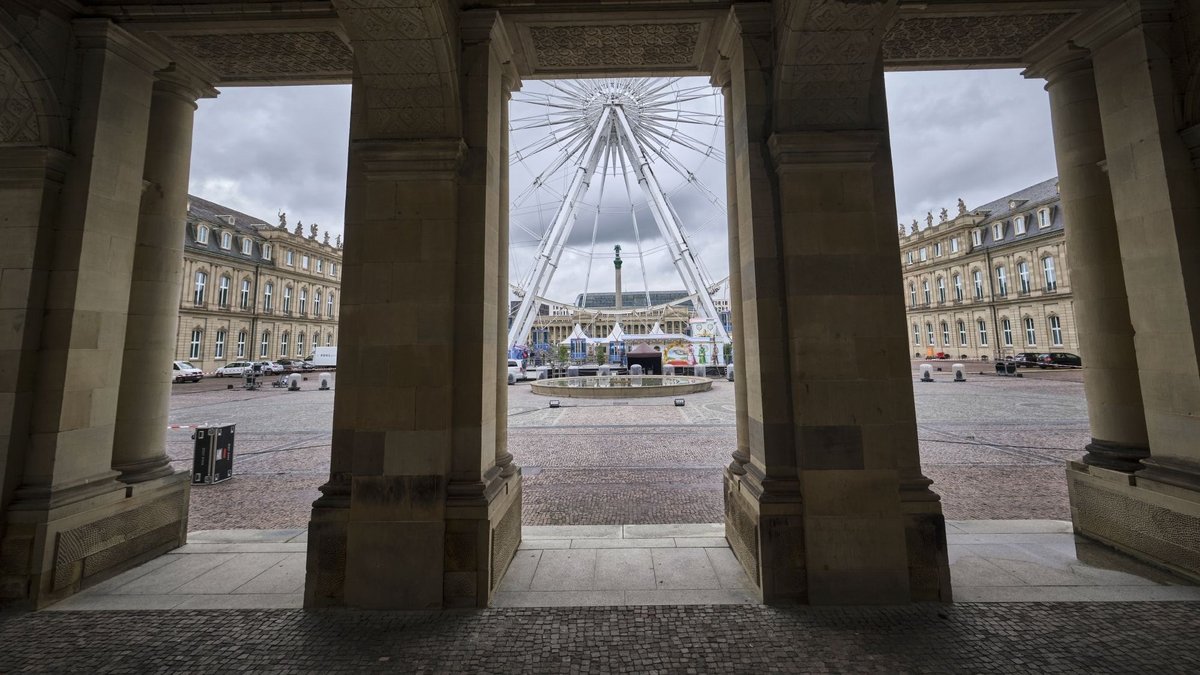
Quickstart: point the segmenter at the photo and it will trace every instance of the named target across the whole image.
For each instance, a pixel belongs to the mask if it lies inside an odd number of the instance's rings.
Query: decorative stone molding
[[[1021,63],[1024,53],[1076,15],[1072,12],[978,16],[905,17],[896,21],[883,38],[883,57],[889,65],[912,64],[932,64],[940,62],[961,63],[965,62],[1007,64]]]
[[[886,141],[886,133],[882,131],[858,130],[854,131],[829,131],[777,132],[767,142],[778,172],[785,172],[794,167],[817,164],[824,165],[858,165],[872,162],[876,154]]]
[[[535,25],[528,28],[539,66],[548,69],[645,66],[679,67],[694,63],[702,27],[700,22],[678,23],[632,23],[589,25]]]
[[[356,141],[352,143],[352,156],[364,164],[368,180],[454,180],[467,147],[461,139],[433,139],[429,140],[416,140],[386,141],[382,140]]]
[[[84,50],[97,49],[108,51],[149,72],[161,71],[170,65],[170,59],[160,51],[151,47],[127,31],[106,19],[76,19],[72,24],[72,30],[79,47]]]
[[[222,82],[230,83],[298,79],[349,79],[353,70],[353,55],[349,47],[335,32],[322,31],[318,32],[281,32],[172,35],[170,41],[181,47],[216,73]]]
[[[1142,461],[1150,456],[1149,448],[1125,445],[1093,438],[1090,443],[1085,446],[1086,453],[1082,459],[1083,463],[1094,466],[1130,473],[1142,468]]]
[[[39,142],[42,138],[38,117],[38,109],[24,82],[7,58],[0,58],[0,144],[26,144]]]
[[[1138,480],[1145,479],[1193,491],[1200,492],[1200,464],[1169,458],[1160,458],[1151,456],[1140,461],[1144,468],[1137,472],[1136,476]]]

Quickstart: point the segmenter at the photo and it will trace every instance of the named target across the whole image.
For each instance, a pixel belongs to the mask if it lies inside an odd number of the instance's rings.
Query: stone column
[[[168,65],[165,59],[107,20],[89,19],[74,22],[76,69],[70,163],[64,176],[45,274],[45,300],[41,317],[41,341],[37,353],[21,485],[9,507],[3,547],[5,594],[19,596],[37,606],[48,603],[146,556],[177,545],[186,517],[186,505],[176,500],[161,504],[132,499],[111,469],[118,398],[154,72]]]
[[[173,471],[165,451],[171,380],[162,371],[174,358],[182,278],[187,196],[194,112],[197,98],[217,94],[209,86],[175,68],[160,73],[153,89],[144,173],[145,188],[142,194],[133,262],[120,390],[118,396],[112,465],[124,483],[134,484],[172,475]]]
[[[1149,455],[1147,435],[1132,327],[1109,181],[1104,169],[1105,152],[1093,70],[1090,59],[1080,50],[1062,51],[1030,70],[1029,75],[1042,74],[1047,80],[1063,211],[1066,221],[1075,314],[1084,366],[1084,382],[1092,436],[1083,463],[1132,473],[1141,467],[1140,461]]]
[[[1091,50],[1106,159],[1132,327],[1150,456],[1142,460],[1143,468],[1132,476],[1081,463],[1072,464],[1068,473],[1076,530],[1200,579],[1200,545],[1192,534],[1200,525],[1200,405],[1200,244],[1200,196],[1189,150],[1178,130],[1184,126],[1173,81],[1171,4],[1140,0],[1115,7],[1072,41]]]
[[[507,382],[508,370],[507,335],[510,303],[509,280],[509,211],[510,207],[509,178],[510,169],[509,148],[509,106],[512,92],[520,85],[514,74],[506,73],[502,75],[500,138],[500,193],[499,200],[497,294],[497,338],[500,347],[496,385],[497,389],[495,418],[496,440],[496,465],[500,467],[502,475],[507,478],[520,470],[508,448],[508,386]],[[520,510],[520,499],[516,503],[516,509]]]

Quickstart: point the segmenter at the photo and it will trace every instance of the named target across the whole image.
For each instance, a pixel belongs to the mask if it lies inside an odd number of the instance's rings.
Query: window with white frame
[[[987,324],[983,319],[977,321],[977,327],[979,338],[979,345],[983,347],[988,347],[988,337]]]
[[[1054,291],[1057,287],[1057,280],[1054,260],[1052,256],[1047,256],[1042,259],[1042,264],[1045,286],[1046,291]]]
[[[907,253],[907,263],[911,265],[915,263],[915,256],[914,251],[910,250]]]
[[[231,280],[228,276],[222,275],[219,281],[218,292],[218,306],[223,307],[228,307],[231,283]]]
[[[938,302],[941,303],[945,303],[947,299],[946,294],[946,290],[945,281],[943,277],[939,276],[936,281],[937,286]]]
[[[929,280],[925,279],[922,283],[923,291],[923,298],[924,304],[931,304],[931,292]]]
[[[314,349],[320,345],[320,336],[319,332],[314,332],[312,335],[312,346]]]
[[[983,230],[977,229],[972,231],[972,242],[975,247],[982,246],[982,240],[983,236],[982,231]]]
[[[261,336],[260,349],[260,358],[266,358],[269,354],[269,349],[270,331],[264,331]]]
[[[1023,235],[1027,232],[1025,216],[1021,215],[1013,218],[1014,226],[1014,233],[1017,235]]]
[[[232,248],[232,234],[228,232],[223,232],[221,236],[221,243],[220,245],[222,249],[228,250]]]
[[[271,260],[272,254],[272,246],[268,243],[264,243],[262,246],[262,258],[265,260]]]
[[[333,346],[333,334],[329,332],[326,336],[326,339],[325,346]]]
[[[1003,297],[1007,295],[1007,277],[1005,268],[1002,266],[996,268],[997,289],[996,290],[998,296]]]
[[[304,349],[305,343],[305,333],[302,331],[298,331],[296,338],[296,356],[303,359],[305,355]]]
[[[221,329],[216,332],[214,347],[214,359],[224,359],[225,355],[225,345],[227,334],[227,330]]]
[[[285,286],[283,293],[282,309],[284,313],[291,313],[292,286]]]
[[[916,286],[914,282],[910,282],[909,286],[910,292],[910,299],[912,307],[916,307],[917,303],[917,295]]]
[[[1019,280],[1019,288],[1021,294],[1027,294],[1031,291],[1030,274],[1028,262],[1022,261],[1018,263],[1017,268]]]
[[[327,299],[327,316],[330,318],[334,318],[334,293],[330,292]]]
[[[950,338],[949,324],[945,321],[941,321],[941,326],[943,342],[943,345],[948,347],[951,343]]]
[[[942,256],[943,252],[943,246],[941,242],[936,242],[934,245],[934,257],[938,257]]]
[[[926,322],[925,327],[926,327],[927,343],[928,345],[932,346],[936,344],[935,339],[933,326],[931,322]]]
[[[309,254],[303,254],[301,258],[301,268],[305,270],[309,269]]]
[[[912,324],[913,334],[913,339],[914,345],[918,346],[921,344],[920,331],[918,324],[914,323]]]
[[[1026,344],[1032,346],[1037,344],[1036,337],[1035,324],[1033,318],[1027,316],[1024,321]]]
[[[249,309],[249,302],[251,287],[251,283],[249,279],[243,279],[241,282],[239,294],[239,307],[242,309]]]
[[[240,330],[238,334],[236,348],[236,356],[239,360],[245,358],[245,351],[247,334],[245,330]]]
[[[320,290],[316,290],[314,293],[313,308],[315,317],[320,318],[322,310],[322,294]]]
[[[998,222],[993,225],[993,241],[999,241],[1003,239],[1004,231],[1004,225],[1002,222]]]
[[[958,237],[952,237],[950,240],[950,253],[957,253],[959,250],[959,241]]]
[[[1059,317],[1055,315],[1049,316],[1049,323],[1052,340],[1052,344],[1055,346],[1063,346],[1061,322]]]
[[[205,301],[205,295],[207,280],[207,274],[203,271],[197,271],[195,278],[194,293],[194,305],[203,305]]]
[[[285,254],[285,264],[289,266],[294,266],[294,251],[288,250]]]
[[[197,359],[201,358],[201,349],[203,334],[202,330],[199,328],[194,328],[191,334],[191,339],[189,353],[189,359]]]
[[[1038,224],[1039,228],[1045,228],[1051,226],[1050,210],[1047,206],[1038,210],[1037,213]]]
[[[331,262],[329,266],[329,275],[333,277],[337,277],[337,267],[336,263]]]
[[[964,347],[968,346],[968,339],[966,326],[964,320],[957,320],[957,326],[960,342],[960,346]]]
[[[279,357],[288,357],[289,339],[290,336],[288,331],[281,332],[279,347]]]
[[[264,285],[263,300],[263,311],[270,313],[273,309],[273,282],[268,282]]]
[[[928,260],[927,252],[927,248],[922,246],[919,250],[919,259],[922,263]]]
[[[1002,328],[1003,342],[1006,347],[1010,347],[1013,346],[1013,336],[1011,322],[1008,318],[1002,319]]]
[[[974,270],[972,274],[973,278],[974,294],[976,300],[982,300],[984,296],[984,288],[982,278],[982,272],[979,270]]]
[[[307,288],[301,288],[299,292],[298,305],[299,314],[304,316],[307,311],[308,293]]]
[[[317,268],[314,270],[318,273],[323,273],[324,262],[322,258],[317,258],[315,262],[315,267]]]
[[[961,275],[956,272],[953,277],[953,281],[955,297],[955,300],[961,302],[964,298],[964,290]]]
[[[242,251],[243,255],[251,255],[253,243],[251,239],[243,237],[242,242]]]
[[[209,229],[205,226],[197,226],[196,239],[197,243],[202,244],[207,244],[208,242]]]

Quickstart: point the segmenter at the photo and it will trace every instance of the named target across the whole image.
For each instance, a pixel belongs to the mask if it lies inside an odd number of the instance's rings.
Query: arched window
[[[241,330],[238,334],[237,343],[237,348],[236,357],[239,359],[244,359],[246,354],[246,344],[247,334],[245,330]]]
[[[944,346],[950,346],[950,333],[948,323],[945,321],[941,321],[941,328]]]
[[[1005,268],[1002,266],[998,266],[995,271],[996,271],[997,286],[996,293],[998,296],[1003,297],[1007,295],[1007,277]]]
[[[960,346],[964,347],[968,346],[968,339],[966,326],[964,321],[958,319],[957,323],[957,327],[960,341]]]
[[[319,332],[314,332],[312,335],[312,347],[315,348],[320,346],[320,336]]]
[[[307,311],[308,293],[307,288],[302,288],[299,290],[298,309],[300,315],[305,315]]]
[[[1057,280],[1054,260],[1052,256],[1047,256],[1042,259],[1042,266],[1045,284],[1046,291],[1054,291],[1057,287]]]
[[[936,281],[938,297],[938,303],[945,303],[947,298],[946,297],[946,290],[945,281],[943,277],[939,276]]]
[[[203,305],[205,300],[205,296],[207,280],[207,273],[203,271],[197,271],[195,276],[194,297],[194,305]]]
[[[921,343],[920,332],[918,324],[914,323],[912,325],[913,335],[913,339],[914,345],[919,346]]]
[[[249,309],[249,302],[251,286],[251,281],[248,279],[243,279],[240,286],[239,303],[240,308],[245,309]]]
[[[988,335],[987,324],[983,319],[977,321],[977,326],[979,338],[979,343],[981,347],[988,347]]]
[[[316,318],[320,318],[322,310],[322,294],[320,290],[315,290],[314,293],[313,305],[314,315]]]
[[[1013,347],[1013,337],[1011,321],[1006,318],[1002,320],[1002,330],[1004,346],[1009,347]]]
[[[283,293],[282,309],[285,314],[289,314],[291,312],[292,286],[285,286]]]
[[[1036,336],[1035,323],[1032,317],[1026,317],[1024,321],[1026,344],[1032,346],[1037,344]]]
[[[959,302],[963,301],[964,297],[964,292],[961,275],[956,272],[953,276],[953,281],[955,297],[955,300]]]
[[[198,244],[208,244],[208,239],[209,229],[205,226],[198,226],[196,236],[196,240]]]
[[[1028,262],[1022,261],[1018,263],[1017,268],[1019,279],[1020,294],[1027,294],[1031,291],[1030,274]]]
[[[267,358],[269,354],[269,349],[270,331],[264,331],[261,336],[260,351],[260,358]]]
[[[326,346],[333,346],[333,335],[332,333],[328,333],[326,337],[325,347]]]
[[[272,254],[272,246],[268,243],[264,243],[262,246],[262,259],[267,260],[271,260]]]
[[[1049,323],[1052,340],[1052,344],[1055,346],[1063,346],[1061,322],[1058,316],[1053,315],[1049,317]]]
[[[934,331],[932,323],[928,322],[924,325],[926,325],[926,330],[928,342],[926,343],[930,346],[936,345]]]
[[[231,280],[229,276],[222,275],[219,280],[218,295],[218,306],[223,307],[228,307],[231,284]]]
[[[232,234],[227,232],[222,233],[221,240],[221,248],[226,250],[231,249],[232,245]]]
[[[191,339],[189,353],[189,359],[197,359],[201,358],[201,349],[203,334],[202,328],[194,328],[191,334]]]
[[[332,319],[334,316],[334,306],[335,302],[334,293],[330,292],[327,298],[327,316]]]
[[[298,331],[296,338],[296,353],[297,357],[303,359],[305,356],[304,346],[305,348],[305,333],[302,331]]]
[[[273,282],[267,282],[264,287],[263,298],[263,311],[268,313],[273,310]]]
[[[289,340],[290,335],[288,331],[281,332],[279,347],[279,356],[284,357],[288,356]]]
[[[974,289],[974,295],[976,300],[982,300],[984,296],[984,289],[982,277],[982,273],[979,269],[972,272]]]
[[[923,289],[923,300],[925,304],[931,304],[931,292],[929,280],[925,279],[922,283]]]
[[[219,329],[216,334],[214,346],[214,359],[224,359],[225,355],[225,344],[227,335],[227,331],[224,329]]]

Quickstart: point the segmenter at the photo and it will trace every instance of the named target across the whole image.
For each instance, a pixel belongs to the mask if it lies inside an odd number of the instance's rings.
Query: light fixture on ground
[[[677,407],[681,407],[685,406],[685,399],[681,398],[676,398],[678,399],[674,399],[674,405]]]

